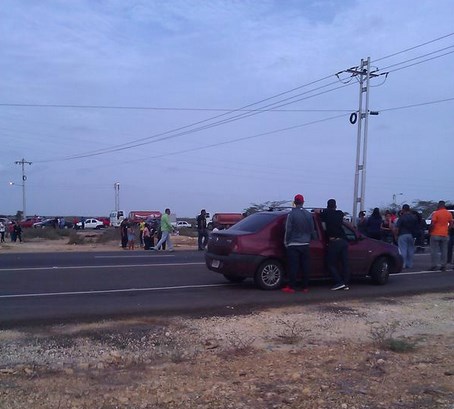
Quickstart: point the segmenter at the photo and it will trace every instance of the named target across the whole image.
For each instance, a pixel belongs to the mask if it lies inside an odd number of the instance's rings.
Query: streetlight
[[[10,181],[9,184],[11,186],[17,186],[22,187],[23,200],[22,219],[25,220],[26,216],[26,208],[25,189],[25,184],[26,183],[20,184]],[[23,181],[25,182],[25,180]]]

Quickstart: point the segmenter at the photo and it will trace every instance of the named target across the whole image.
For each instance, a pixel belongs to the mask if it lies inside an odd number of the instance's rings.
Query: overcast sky
[[[416,200],[454,200],[454,24],[454,2],[450,0],[392,0],[370,1],[336,0],[288,0],[220,1],[166,0],[66,1],[2,0],[0,8],[0,214],[13,214],[22,209],[21,166],[14,162],[24,159],[33,163],[26,166],[26,214],[95,216],[108,215],[115,205],[114,183],[120,183],[120,207],[125,210],[162,210],[169,206],[179,217],[194,216],[204,207],[210,212],[241,211],[253,203],[291,199],[297,192],[305,195],[307,207],[325,206],[328,198],[336,198],[340,209],[352,212],[357,133],[357,126],[349,123],[350,113],[358,110],[359,82],[337,72],[356,66],[369,56],[377,73],[390,73],[371,80],[369,108],[381,114],[369,117],[365,208],[389,206],[395,194],[398,203]],[[404,109],[394,108],[430,103]]]

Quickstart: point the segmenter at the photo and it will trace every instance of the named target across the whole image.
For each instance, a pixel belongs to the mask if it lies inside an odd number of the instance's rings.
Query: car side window
[[[344,231],[346,238],[349,242],[352,241],[356,241],[357,239],[355,232],[350,228],[344,224],[343,223],[342,227]]]

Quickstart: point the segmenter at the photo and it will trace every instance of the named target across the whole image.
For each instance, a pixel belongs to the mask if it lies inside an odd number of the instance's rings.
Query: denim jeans
[[[166,243],[168,250],[172,251],[173,249],[173,245],[170,238],[170,232],[166,231],[162,231],[162,236],[155,248],[158,250],[159,250],[164,242]]]
[[[412,234],[403,234],[398,237],[398,245],[399,251],[403,258],[403,268],[411,268],[413,265],[413,259],[415,251],[414,239]]]
[[[335,240],[330,240],[327,247],[326,260],[328,269],[333,279],[335,285],[339,285],[343,284],[348,285],[350,280],[350,274],[348,262],[348,242],[343,239],[337,239]],[[338,268],[340,262],[343,271],[339,272]]]
[[[432,267],[440,266],[445,267],[447,263],[447,257],[448,237],[444,236],[430,236],[430,243],[431,257]]]
[[[310,268],[310,258],[309,245],[297,245],[293,246],[288,246],[287,249],[288,270],[289,286],[294,289],[296,287],[296,283],[298,272],[301,271],[302,273],[302,279],[303,289],[309,288],[308,287]]]

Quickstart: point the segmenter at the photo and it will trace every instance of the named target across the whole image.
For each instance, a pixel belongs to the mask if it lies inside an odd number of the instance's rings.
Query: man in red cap
[[[283,292],[290,293],[295,293],[297,276],[300,269],[302,272],[303,288],[303,292],[308,292],[308,286],[310,266],[310,258],[309,247],[311,239],[315,237],[315,231],[313,217],[310,212],[303,208],[304,198],[301,194],[297,194],[294,199],[294,207],[289,214],[286,221],[284,241],[287,253],[289,284],[282,289]]]

